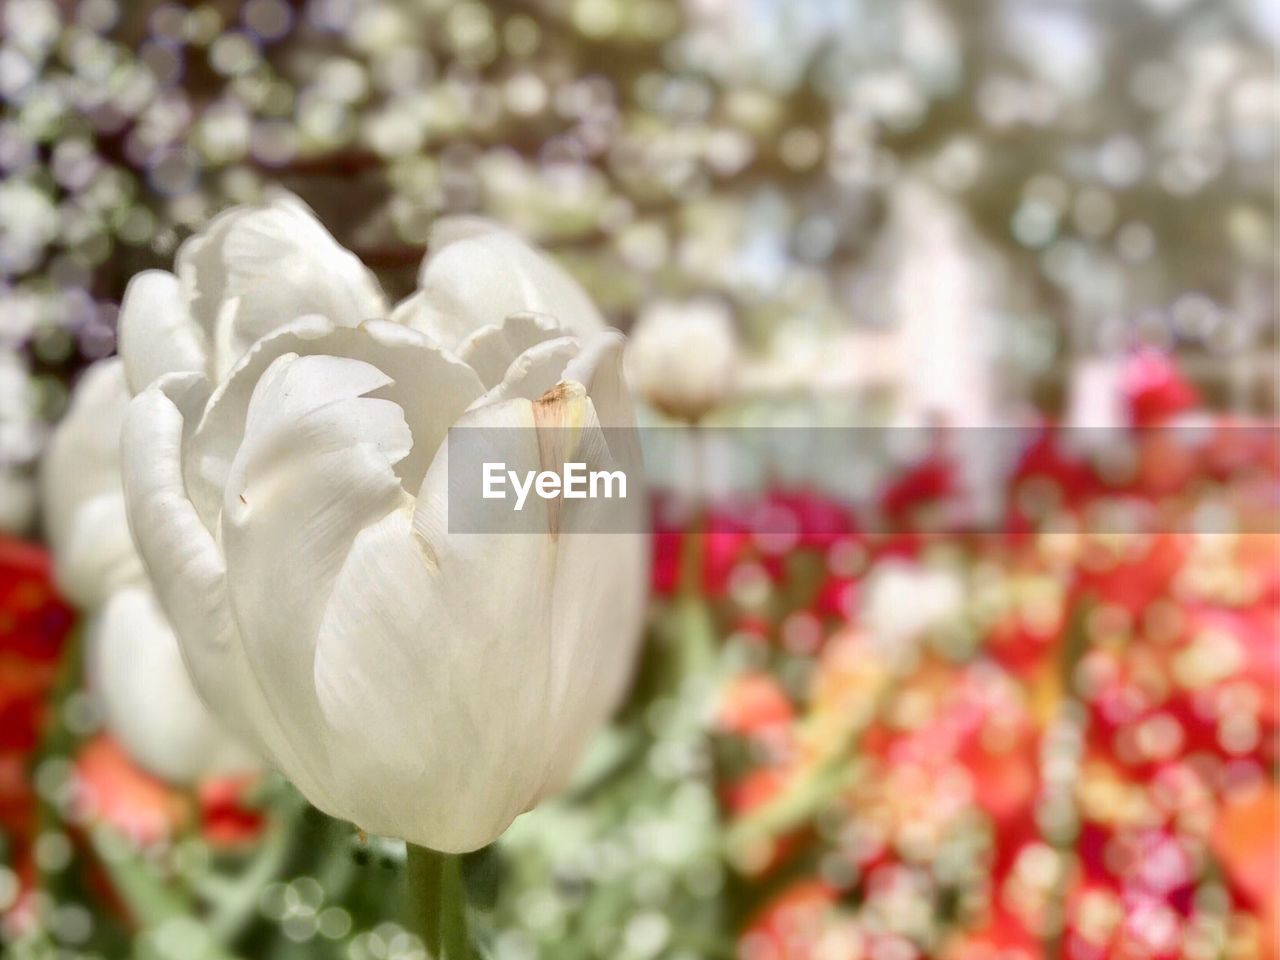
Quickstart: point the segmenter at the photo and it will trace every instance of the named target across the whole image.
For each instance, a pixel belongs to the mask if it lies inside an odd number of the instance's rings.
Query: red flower
[[[1174,360],[1168,355],[1155,350],[1145,349],[1137,352],[1129,359],[1124,372],[1123,387],[1129,408],[1131,421],[1135,426],[1144,427],[1162,423],[1179,414],[1198,407],[1200,403],[1199,393],[1182,374]]]
[[[38,743],[48,714],[49,695],[54,684],[65,641],[75,618],[73,612],[57,595],[51,580],[50,560],[47,552],[35,545],[0,536],[0,826],[12,848],[10,861],[22,876],[31,873],[30,843],[36,828],[36,805],[29,778],[30,755]]]
[[[1103,487],[1090,464],[1070,447],[1073,431],[1061,429],[1052,422],[1046,422],[1035,439],[1022,454],[1014,471],[1011,483],[1010,508],[1015,520],[1020,522],[1034,520],[1034,508],[1052,505],[1070,510],[1075,509],[1099,492]],[[1036,500],[1046,500],[1052,503],[1037,503]]]
[[[266,819],[263,811],[248,804],[245,796],[247,789],[258,782],[256,776],[235,778],[222,778],[205,781],[198,786],[197,795],[202,836],[212,845],[223,847],[236,846],[252,842],[261,835]]]
[[[76,760],[79,816],[88,821],[102,820],[142,847],[173,836],[191,817],[191,804],[183,794],[134,765],[116,742],[105,734],[85,743]]]
[[[1111,544],[1096,540],[1087,544],[1077,577],[1077,594],[1092,594],[1097,602],[1113,604],[1124,608],[1134,615],[1140,615],[1154,601],[1169,595],[1174,581],[1184,564],[1189,552],[1189,538],[1183,535],[1164,532],[1148,538],[1134,536],[1121,538],[1118,550],[1113,550]]]
[[[959,482],[954,463],[943,453],[935,452],[905,472],[887,487],[882,495],[880,506],[884,514],[898,526],[910,529],[919,526],[929,528],[937,525],[928,523],[917,524],[920,515],[929,509],[937,506],[959,493]]]

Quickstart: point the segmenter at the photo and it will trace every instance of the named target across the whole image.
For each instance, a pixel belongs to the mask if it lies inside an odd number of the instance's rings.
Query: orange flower
[[[718,712],[717,725],[722,731],[747,736],[764,735],[790,724],[794,718],[794,710],[790,700],[776,680],[766,674],[756,673],[735,678],[728,686],[723,695]]]
[[[1265,947],[1271,948],[1267,956],[1275,957],[1275,945],[1280,937],[1280,901],[1277,896],[1280,874],[1276,851],[1280,848],[1280,790],[1272,783],[1268,783],[1223,806],[1215,824],[1211,842],[1215,853],[1225,872],[1244,900],[1256,911],[1262,925],[1262,940]]]
[[[146,773],[131,762],[118,744],[108,736],[102,735],[85,744],[76,760],[79,815],[89,821],[104,821],[142,847],[170,837],[191,820],[193,812],[188,798],[162,781]]]

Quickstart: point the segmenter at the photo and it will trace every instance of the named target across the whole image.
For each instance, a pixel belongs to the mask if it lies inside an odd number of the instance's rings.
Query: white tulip
[[[129,533],[121,478],[120,437],[130,398],[121,361],[115,358],[90,367],[76,386],[68,412],[52,436],[42,464],[41,476],[46,530],[54,555],[56,579],[64,593],[88,612],[87,639],[90,683],[103,705],[106,726],[135,761],[153,774],[177,783],[189,783],[203,776],[252,771],[259,762],[223,731],[199,699],[182,664],[176,639],[156,606]]]
[[[228,735],[199,699],[184,664],[177,640],[148,585],[134,585],[117,590],[89,619],[87,627],[87,670],[89,683],[101,704],[105,726],[139,766],[172,783],[189,784],[210,776],[244,774],[260,769],[261,763],[238,740]]]
[[[721,302],[699,298],[686,304],[662,301],[649,306],[636,322],[628,352],[627,369],[629,378],[636,391],[660,412],[677,419],[695,422],[724,402],[733,386],[738,367],[738,344],[729,312]]]
[[[511,468],[527,471],[566,459],[568,435],[603,458],[635,463],[634,417],[620,367],[622,337],[614,333],[572,338],[548,318],[516,315],[484,333],[486,360],[511,355],[512,362],[467,364],[420,331],[380,320],[347,329],[321,316],[295,320],[259,341],[217,386],[199,372],[165,377],[133,400],[124,435],[125,484],[133,533],[197,684],[209,704],[257,745],[319,809],[369,830],[449,853],[479,848],[565,780],[586,741],[611,711],[627,682],[642,618],[647,540],[639,534],[600,532],[601,500],[532,501],[524,507],[521,534],[451,534],[448,529],[448,449],[444,441],[450,426],[518,427],[521,446]],[[469,289],[471,278],[454,277],[455,290]]]
[[[220,380],[259,337],[300,316],[321,315],[344,327],[386,315],[387,305],[375,278],[355,256],[337,244],[300,199],[284,193],[262,207],[235,207],[223,213],[180,247],[176,257],[176,275],[156,269],[135,276],[126,290],[119,319],[120,347],[130,388],[135,394],[167,372],[199,372]]]
[[[117,588],[143,581],[143,572],[128,531],[120,469],[120,437],[130,398],[121,361],[114,359],[97,363],[84,372],[73,391],[69,409],[50,438],[41,466],[41,487],[46,535],[53,552],[55,580],[62,593],[75,604],[85,609],[101,606]]]
[[[418,291],[398,305],[390,318],[424,333],[440,345],[466,356],[468,342],[482,330],[498,328],[507,317],[521,312],[551,316],[564,332],[583,337],[605,329],[605,320],[577,282],[554,261],[513,232],[493,222],[475,217],[448,217],[433,224],[428,253],[419,270]]]

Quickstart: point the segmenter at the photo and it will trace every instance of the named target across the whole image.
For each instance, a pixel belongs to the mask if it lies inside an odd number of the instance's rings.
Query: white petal
[[[205,372],[208,346],[205,335],[189,314],[176,277],[164,271],[150,270],[135,275],[126,288],[119,316],[119,347],[130,392],[136,394],[163,375],[176,372]]]
[[[120,436],[129,401],[122,363],[117,358],[96,364],[83,374],[73,393],[71,406],[51,438],[40,470],[45,526],[54,552],[58,583],[69,598],[84,607],[101,603],[116,585],[136,579],[141,573],[125,519],[121,481]]]
[[[650,543],[642,525],[647,504],[634,429],[602,429],[593,396],[581,401],[581,411],[574,411],[573,394],[586,390],[570,378],[552,394],[557,400],[544,399],[533,405],[541,433],[552,435],[540,443],[542,458],[555,469],[569,459],[585,463],[587,471],[625,469],[628,479],[627,500],[597,498],[549,503],[556,550],[552,602],[552,685],[548,695],[553,708],[549,721],[562,743],[532,804],[563,786],[588,738],[616,707],[633,672],[644,614]],[[628,463],[618,459],[618,452],[633,459]]]
[[[547,565],[544,538],[516,535],[509,546],[484,564],[483,576],[472,567],[441,578],[421,549],[406,511],[396,511],[361,534],[335,587],[318,646],[314,679],[336,755],[342,758],[337,778],[345,797],[338,813],[366,828],[448,852],[476,849],[494,840],[527,805],[551,749],[542,720],[545,705]],[[501,584],[502,601],[493,602],[494,584]]]
[[[226,288],[229,277],[223,259],[222,253],[229,230],[250,208],[238,206],[222,212],[214,218],[200,231],[182,243],[175,256],[175,273],[179,281],[182,297],[192,318],[204,334],[207,340],[212,343],[218,317],[227,298]]]
[[[576,338],[565,336],[538,343],[515,358],[506,371],[501,381],[472,405],[479,407],[519,398],[531,401],[537,399],[561,381],[568,363],[580,351],[580,343]]]
[[[378,368],[358,360],[324,355],[301,358],[296,354],[286,354],[273,362],[255,387],[241,443],[224,493],[225,507],[236,514],[248,506],[249,480],[245,470],[256,463],[260,469],[255,481],[258,492],[288,483],[288,475],[275,479],[270,473],[297,458],[343,452],[364,444],[372,444],[390,466],[406,457],[413,443],[401,409],[391,401],[364,397],[393,381]]]
[[[575,712],[561,717],[569,730],[589,731],[609,716],[617,706],[633,673],[645,611],[650,544],[647,528],[647,496],[639,438],[635,430],[634,410],[623,372],[624,337],[609,330],[589,339],[565,368],[564,382],[582,384],[589,399],[591,414],[583,445],[587,451],[597,446],[604,450],[579,457],[596,462],[592,469],[623,469],[628,479],[627,500],[577,500],[566,511],[562,526],[556,576],[553,630],[557,636],[584,636],[597,638],[594,644],[585,647],[576,664],[565,664],[563,702],[579,704]],[[558,790],[572,773],[572,749],[568,749],[550,775],[544,792]],[[608,604],[582,604],[575,599],[581,595],[612,597]]]
[[[612,458],[626,473],[632,485],[626,506],[631,512],[613,524],[611,530],[647,530],[647,518],[643,513],[647,499],[643,453],[637,432],[634,407],[623,370],[625,338],[615,331],[608,331],[589,339],[566,367],[563,376],[566,381],[581,383],[586,390],[603,431],[602,436]]]
[[[184,785],[203,777],[249,773],[261,764],[245,747],[225,733],[198,697],[183,663],[176,638],[147,587],[131,587],[116,592],[91,622],[88,642],[90,683],[102,702],[106,727],[140,766],[163,779]]]
[[[240,643],[226,595],[225,564],[212,535],[201,522],[185,492],[181,468],[184,416],[171,394],[207,390],[207,384],[194,375],[164,378],[133,400],[123,434],[124,482],[130,527],[157,596],[178,636],[195,685],[215,713],[249,741],[255,734],[247,704],[258,690],[252,681],[246,682]]]
[[[442,218],[433,229],[429,253],[419,273],[420,292],[398,309],[397,317],[447,347],[455,347],[481,327],[499,325],[510,314],[533,312],[550,315],[568,332],[583,336],[604,329],[605,322],[581,286],[556,262],[511,231],[481,219]]]
[[[369,829],[449,852],[474,849],[494,839],[530,802],[543,785],[558,743],[546,724],[550,670],[549,597],[555,545],[546,533],[442,536],[431,546],[421,537],[408,510],[397,510],[360,534],[337,580],[321,631],[315,663],[316,689],[343,768],[337,779],[348,792],[343,813]],[[523,446],[512,462],[537,464],[538,450],[530,403],[519,401],[466,416],[462,425],[494,428]],[[447,484],[447,444],[436,458],[424,488]],[[530,505],[530,513],[539,512],[545,530],[546,507]]]
[[[531,805],[564,787],[588,739],[617,708],[634,673],[644,619],[649,559],[649,537],[633,524],[622,525],[612,503],[588,499],[568,509],[559,538],[553,594],[552,630],[556,683],[552,691],[553,721],[562,739],[561,748],[554,756],[541,791],[531,801]]]
[[[228,592],[245,651],[255,675],[269,679],[271,698],[298,766],[282,757],[285,772],[301,784],[310,776],[321,782],[328,779],[326,745],[316,734],[320,720],[312,678],[315,643],[329,592],[358,532],[409,500],[391,466],[410,446],[409,430],[398,405],[362,395],[387,383],[387,377],[372,365],[346,357],[287,355],[277,358],[261,379],[250,403],[243,441],[232,464],[223,509],[221,541],[227,557]]]
[[[193,502],[207,525],[216,529],[230,464],[241,441],[252,391],[271,363],[284,354],[342,356],[363,360],[378,368],[394,381],[378,391],[378,395],[399,405],[412,432],[414,448],[396,466],[407,490],[416,490],[443,437],[458,415],[483,391],[475,372],[455,357],[439,349],[419,333],[384,321],[367,322],[354,329],[340,328],[320,317],[305,317],[284,326],[253,346],[216,390],[195,433],[185,473]]]
[[[338,244],[302,202],[288,196],[262,208],[236,208],[217,218],[201,236],[188,242],[178,254],[178,273],[189,300],[192,314],[214,343],[214,374],[223,376],[259,338],[299,317],[314,314],[346,327],[386,314],[386,303],[374,277],[357,258]]]
[[[123,585],[145,581],[145,575],[130,534],[122,488],[118,488],[85,500],[76,512],[70,533],[55,557],[57,583],[64,594],[83,608],[91,608],[103,602],[112,591]]]
[[[607,428],[630,428],[636,425],[634,406],[623,371],[625,337],[616,331],[607,331],[588,339],[564,371],[564,379],[582,383],[586,388],[602,424]]]
[[[458,348],[458,355],[475,370],[487,388],[491,388],[500,382],[513,361],[523,353],[541,342],[565,336],[567,332],[550,316],[531,313],[519,313],[505,317],[500,326],[485,326],[469,335]]]
[[[410,529],[402,510],[360,534],[334,589],[316,654],[316,684],[325,719],[335,740],[334,755],[357,765],[341,771],[345,810],[361,811],[361,825],[441,850],[464,851],[490,842],[518,815],[565,781],[584,744],[615,704],[634,661],[643,606],[645,539],[642,535],[601,533],[603,501],[575,501],[553,507],[541,500],[527,502],[517,533],[449,534],[449,447],[446,443],[425,478]],[[607,468],[607,453],[599,443],[586,453],[599,424],[582,388],[563,389],[535,404],[521,399],[474,409],[457,426],[505,447],[502,458],[515,470],[539,469],[572,454]],[[576,451],[559,445],[566,436],[579,437]]]
[[[160,601],[192,659],[197,684],[222,715],[236,712],[237,698],[219,661],[236,643],[235,630],[225,598],[225,564],[212,534],[200,521],[184,489],[181,465],[185,416],[169,394],[179,388],[196,389],[200,379],[193,375],[163,379],[133,399],[123,434],[123,474],[129,521],[142,558]]]

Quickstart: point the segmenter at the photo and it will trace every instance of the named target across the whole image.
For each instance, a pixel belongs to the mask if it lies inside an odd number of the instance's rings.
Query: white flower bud
[[[672,418],[695,422],[725,401],[734,385],[739,360],[738,345],[729,311],[722,303],[710,299],[697,299],[684,304],[662,301],[651,305],[637,320],[628,351],[627,368],[629,379],[636,391],[657,410]]]

